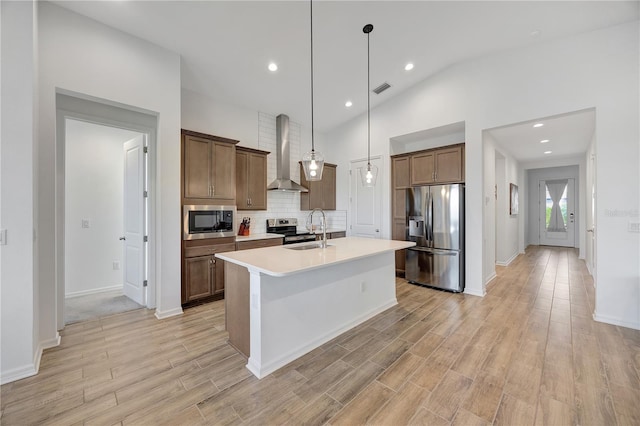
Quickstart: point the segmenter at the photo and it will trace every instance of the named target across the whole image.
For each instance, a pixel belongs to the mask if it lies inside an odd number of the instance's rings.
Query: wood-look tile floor
[[[399,304],[259,381],[245,369],[245,360],[226,343],[223,302],[216,302],[186,310],[183,316],[158,321],[149,310],[140,310],[73,325],[64,329],[61,346],[44,351],[39,375],[1,386],[1,424],[6,425],[42,424],[157,425],[235,424],[434,425],[476,425],[495,424],[518,425],[640,425],[640,332],[592,321],[594,291],[591,278],[573,249],[530,247],[508,267],[499,269],[484,298],[452,294],[411,285],[400,279],[396,280]]]

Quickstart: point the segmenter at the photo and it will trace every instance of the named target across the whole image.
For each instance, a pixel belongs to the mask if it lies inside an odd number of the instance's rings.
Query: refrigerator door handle
[[[429,245],[430,247],[434,247],[434,234],[433,223],[434,219],[433,214],[433,195],[430,189],[429,194],[428,208],[429,214],[429,230],[430,228],[429,235]]]

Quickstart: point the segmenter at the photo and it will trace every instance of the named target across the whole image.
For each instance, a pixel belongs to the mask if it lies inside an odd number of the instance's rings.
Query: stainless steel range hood
[[[291,180],[290,175],[290,152],[289,129],[289,116],[281,114],[276,117],[276,138],[277,160],[277,177],[272,183],[268,185],[267,190],[274,190],[296,192],[308,192],[308,189]]]

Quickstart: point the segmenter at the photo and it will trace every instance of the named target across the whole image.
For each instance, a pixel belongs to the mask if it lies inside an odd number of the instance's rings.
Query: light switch
[[[88,228],[90,227],[90,223],[88,219],[82,219],[81,224],[82,222],[82,228]]]

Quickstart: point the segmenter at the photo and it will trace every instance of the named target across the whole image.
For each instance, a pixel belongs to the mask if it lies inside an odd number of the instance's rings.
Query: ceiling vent
[[[384,83],[377,87],[372,90],[374,93],[379,94],[391,87],[387,82],[384,82]]]

